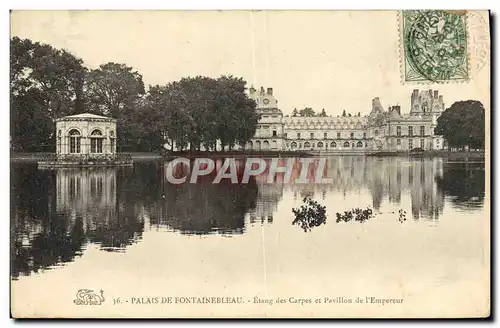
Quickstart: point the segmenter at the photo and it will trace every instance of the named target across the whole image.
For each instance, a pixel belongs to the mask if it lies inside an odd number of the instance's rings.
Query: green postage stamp
[[[402,49],[403,53],[402,66],[404,77],[404,82],[430,82],[439,83],[468,81],[469,77],[469,69],[467,43],[467,16],[466,11],[422,10],[408,10],[401,13],[401,24],[400,35],[402,42]]]

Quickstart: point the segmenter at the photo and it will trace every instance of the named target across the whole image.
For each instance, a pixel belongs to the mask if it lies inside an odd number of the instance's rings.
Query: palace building
[[[285,139],[284,132],[283,112],[278,108],[278,102],[274,96],[272,88],[268,88],[266,92],[262,86],[259,92],[255,89],[252,86],[249,91],[249,97],[255,101],[257,105],[257,112],[261,115],[256,132],[252,140],[247,143],[244,149],[265,150],[283,150]]]
[[[322,117],[310,117],[288,116],[284,117],[273,94],[273,88],[268,88],[266,92],[262,86],[259,92],[252,87],[249,91],[249,97],[257,102],[257,110],[261,115],[255,136],[245,146],[245,150],[282,150],[335,153],[362,154],[377,151],[408,151],[418,148],[425,150],[431,150],[444,149],[444,141],[442,137],[434,135],[437,119],[444,110],[443,96],[439,95],[438,91],[428,90],[423,91],[413,90],[411,97],[411,107],[408,114],[401,113],[401,105],[389,106],[385,111],[378,96],[373,99],[370,114],[363,116]]]

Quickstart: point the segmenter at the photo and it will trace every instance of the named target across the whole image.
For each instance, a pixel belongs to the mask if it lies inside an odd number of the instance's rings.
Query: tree
[[[292,115],[294,117],[298,116],[299,115],[297,109],[298,108],[294,108]]]
[[[481,102],[472,100],[454,102],[451,107],[447,108],[437,120],[437,126],[434,131],[436,135],[441,135],[447,140],[449,147],[463,148],[467,146],[474,149],[484,149],[485,143],[485,109]]]
[[[86,83],[86,94],[87,104],[90,111],[100,115],[104,115],[113,117],[117,119],[117,125],[118,147],[121,150],[139,150],[140,139],[138,134],[142,129],[140,125],[139,117],[144,118],[144,115],[136,112],[143,109],[142,103],[145,90],[141,75],[132,68],[122,64],[108,62],[91,71],[88,75]]]
[[[166,143],[170,145],[171,150],[176,146],[182,150],[188,147],[192,150],[199,150],[202,145],[215,151],[218,139],[223,147],[228,146],[230,150],[235,144],[244,144],[250,140],[255,133],[259,117],[255,110],[257,104],[245,94],[245,88],[246,82],[241,79],[230,76],[222,76],[217,79],[206,77],[198,76],[193,78],[184,78],[179,81],[172,82],[165,86],[155,86],[150,88],[149,97],[152,107],[162,114],[163,130]]]
[[[323,117],[327,117],[327,115],[325,109],[323,108],[321,113],[320,116]]]
[[[316,115],[313,109],[308,107],[305,108],[299,111],[300,116],[305,117],[312,117],[316,116]]]
[[[137,101],[145,94],[145,89],[141,74],[140,74],[124,64],[109,62],[108,63],[100,65],[98,69],[94,69],[89,73],[86,85],[86,93],[89,107],[94,111],[103,115],[109,115],[115,118],[119,118],[122,111],[135,106]]]
[[[117,128],[123,141],[119,142],[120,150],[125,151],[156,151],[162,149],[164,143],[163,136],[163,116],[159,108],[153,105],[149,97],[144,97],[137,101],[135,107],[129,108],[122,112],[118,121],[123,128],[119,126]]]
[[[34,151],[47,150],[44,145],[54,148],[55,143],[53,119],[63,116],[78,113],[84,111],[84,101],[83,86],[87,70],[83,66],[83,61],[64,50],[56,49],[49,45],[13,37],[11,41],[10,63],[11,129],[12,145],[14,149],[22,151]]]

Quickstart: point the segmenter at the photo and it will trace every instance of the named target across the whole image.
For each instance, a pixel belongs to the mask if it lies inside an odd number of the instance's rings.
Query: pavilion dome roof
[[[80,113],[82,114],[71,115],[62,117],[57,120],[74,119],[91,119],[89,120],[96,119],[100,119],[115,120],[114,118],[105,116],[98,115],[90,113]]]

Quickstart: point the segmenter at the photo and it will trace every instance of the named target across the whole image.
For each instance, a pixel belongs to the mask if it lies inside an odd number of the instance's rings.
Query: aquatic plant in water
[[[399,222],[403,223],[404,222],[407,220],[406,215],[407,212],[401,209],[399,211]]]
[[[316,227],[326,223],[326,207],[306,196],[303,200],[304,203],[299,209],[293,208],[292,211],[296,217],[292,223],[294,225],[300,225],[305,232],[309,231],[314,227]],[[368,207],[367,209],[358,208],[336,213],[336,223],[343,222],[349,222],[353,220],[362,223],[369,219],[373,218],[376,214],[374,214],[372,209]],[[399,217],[399,222],[403,223],[407,220],[406,216],[407,212],[401,209],[398,211]],[[395,212],[389,212],[393,214]]]
[[[313,200],[307,197],[303,199],[304,204],[297,209],[292,207],[292,211],[296,217],[292,223],[294,225],[299,225],[305,232],[310,231],[314,227],[316,227],[326,223],[326,207]]]
[[[336,213],[336,218],[337,216],[336,222],[338,223],[342,221],[347,222],[353,220],[361,222],[363,222],[373,217],[373,212],[371,208],[364,209],[364,210],[360,208],[356,208],[348,211],[344,211],[344,213]]]

